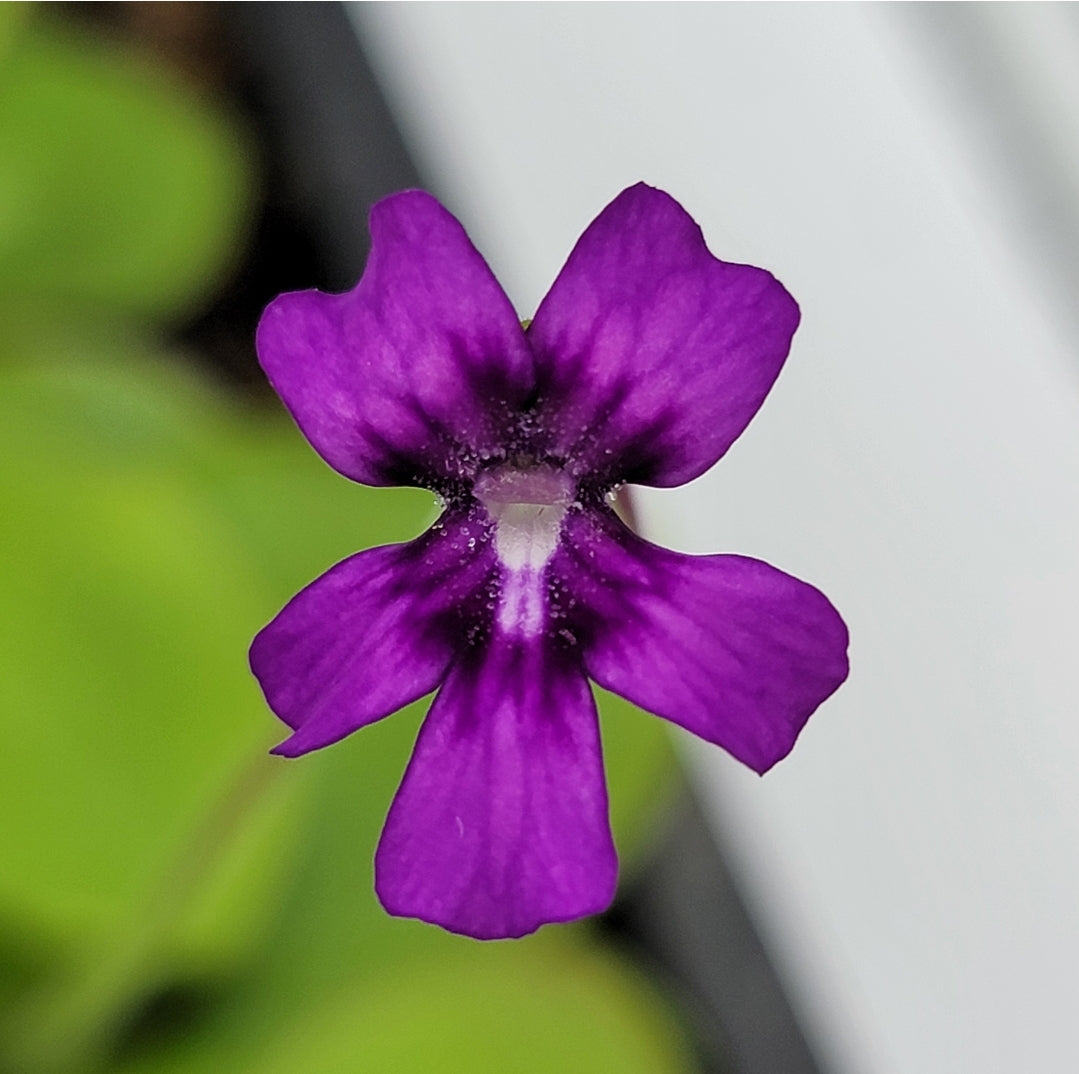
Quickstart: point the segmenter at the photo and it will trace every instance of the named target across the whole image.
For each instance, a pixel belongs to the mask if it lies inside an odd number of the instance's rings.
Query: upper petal
[[[539,394],[553,454],[571,460],[576,473],[593,472],[604,478],[658,486],[677,486],[705,472],[724,454],[758,410],[786,358],[800,315],[794,300],[767,271],[721,261],[709,254],[700,229],[678,203],[662,191],[640,184],[621,193],[585,231],[536,314],[528,333],[539,369]]]
[[[495,570],[488,534],[490,524],[477,515],[446,514],[433,528],[413,542],[370,549],[342,561],[300,592],[253,640],[249,661],[271,708],[295,732],[273,752],[293,757],[330,744],[432,691],[441,682]]]
[[[728,555],[690,556],[667,551],[635,537],[610,512],[578,512],[566,520],[562,550],[551,565],[578,599],[578,626],[586,671],[602,686],[720,746],[761,774],[787,754],[810,715],[847,678],[847,627],[820,591],[758,560]]]
[[[470,473],[477,457],[494,452],[505,442],[512,410],[534,389],[532,354],[510,302],[457,220],[427,193],[410,190],[381,201],[371,211],[371,251],[363,277],[354,290],[337,296],[310,290],[282,295],[265,310],[257,331],[258,357],[269,379],[309,441],[330,465],[353,479],[370,484],[429,484]]]
[[[544,923],[569,920],[606,909],[614,895],[617,863],[607,816],[607,800],[594,702],[584,674],[568,654],[541,638],[521,642],[496,633],[490,644],[472,650],[454,666],[425,721],[403,781],[389,814],[376,856],[376,889],[386,909],[393,914],[416,917],[480,939],[515,937],[530,933]]]

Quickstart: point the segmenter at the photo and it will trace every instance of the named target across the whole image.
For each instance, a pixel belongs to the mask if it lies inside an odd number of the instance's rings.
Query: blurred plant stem
[[[246,763],[194,831],[145,904],[141,915],[131,917],[123,934],[93,946],[62,976],[30,994],[0,1022],[0,1070],[31,1074],[71,1074],[94,1071],[106,1065],[113,1045],[126,1025],[156,990],[167,985],[170,968],[170,935],[207,877],[212,874],[233,846],[246,821],[279,780],[286,766],[274,758],[262,754]]]

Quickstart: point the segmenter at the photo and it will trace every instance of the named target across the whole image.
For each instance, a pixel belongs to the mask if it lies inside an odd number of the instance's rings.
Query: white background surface
[[[585,224],[621,189],[640,178],[669,190],[696,217],[717,256],[769,267],[800,301],[804,317],[789,364],[759,416],[721,464],[692,486],[639,499],[648,535],[688,552],[732,551],[762,557],[826,590],[852,628],[852,679],[812,720],[793,754],[762,781],[717,751],[687,747],[697,776],[820,1059],[833,1070],[861,1074],[1079,1070],[1079,358],[1059,276],[1024,210],[1023,168],[994,167],[984,135],[992,124],[924,20],[891,5],[364,5],[354,11],[406,134],[525,317],[532,312]],[[1019,110],[1028,109],[1065,169],[1079,161],[1079,99],[1055,73],[1079,71],[1061,16],[1037,5],[970,7],[972,17],[1003,49]]]

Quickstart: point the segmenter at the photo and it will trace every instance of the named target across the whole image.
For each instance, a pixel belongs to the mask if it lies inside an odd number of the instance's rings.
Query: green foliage
[[[175,315],[210,295],[232,260],[236,242],[246,223],[245,211],[252,180],[245,149],[224,118],[143,61],[93,40],[65,35],[37,21],[13,28],[0,67],[0,291],[4,302],[42,299],[105,312]]]
[[[683,1042],[651,993],[625,965],[592,949],[555,944],[526,946],[475,946],[436,963],[428,962],[388,976],[378,987],[345,990],[330,1004],[283,1025],[251,1070],[272,1074],[303,1070],[312,1074],[363,1074],[368,1071],[401,1072],[437,1070],[443,1074],[473,1074],[477,1071],[511,1071],[515,1074],[586,1073],[607,1070],[628,1074],[674,1074],[688,1070]]]
[[[131,373],[107,410],[96,410],[78,389],[94,376],[85,365],[7,375],[0,394],[0,548],[0,700],[6,748],[0,754],[0,930],[18,938],[24,962],[38,980],[15,1009],[16,1035],[41,1043],[59,1019],[67,1028],[108,1017],[107,1009],[163,979],[219,974],[247,954],[266,929],[302,814],[303,778],[287,779],[265,751],[272,739],[257,691],[246,672],[242,653],[266,611],[262,584],[238,541],[185,470],[196,451],[212,450],[212,429],[200,426],[199,409],[185,407],[184,438],[154,437],[150,408]]]

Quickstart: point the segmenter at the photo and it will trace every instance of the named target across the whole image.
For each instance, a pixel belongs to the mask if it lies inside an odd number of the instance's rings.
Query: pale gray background
[[[1075,307],[1079,198],[1079,21],[1072,5],[360,5],[353,10],[405,133],[526,317],[532,312],[583,227],[620,189],[641,178],[672,192],[699,221],[715,254],[772,269],[802,304],[803,320],[788,367],[758,418],[720,466],[690,487],[641,497],[645,532],[684,551],[755,554],[821,586],[852,627],[852,680],[814,717],[793,755],[762,781],[717,751],[685,744],[692,771],[733,854],[751,908],[823,1064],[849,1074],[1079,1070],[1079,628],[1079,361]]]

